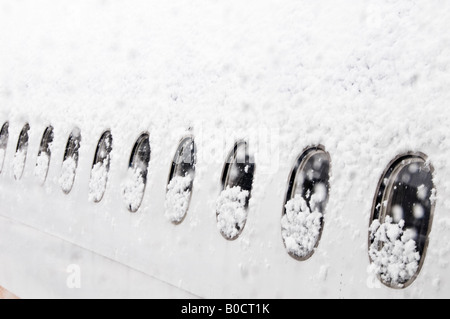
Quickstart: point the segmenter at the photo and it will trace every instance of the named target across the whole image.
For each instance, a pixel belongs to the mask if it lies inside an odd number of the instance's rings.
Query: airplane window
[[[128,176],[123,188],[125,202],[129,211],[133,213],[138,210],[142,202],[147,182],[148,168],[151,152],[148,133],[144,133],[139,137],[134,146],[129,161]]]
[[[244,229],[247,218],[249,200],[251,195],[255,165],[254,158],[250,155],[247,142],[243,141],[238,141],[234,146],[228,156],[223,169],[221,182],[222,184],[222,191],[216,203],[216,211],[217,225],[223,237],[228,240],[233,240],[237,239]]]
[[[59,181],[62,189],[65,194],[69,194],[72,189],[75,180],[76,172],[78,165],[79,153],[79,149],[81,145],[81,132],[79,128],[75,128],[70,135],[67,142],[63,160],[61,175]]]
[[[322,146],[315,146],[307,149],[299,156],[289,176],[289,180],[281,222],[282,234],[283,242],[288,253],[291,257],[302,261],[311,257],[318,246],[323,228],[323,218],[328,200],[330,186],[329,182],[330,174],[330,164],[331,160],[329,155]]]
[[[394,288],[404,288],[410,285],[416,278],[424,262],[428,241],[428,235],[431,229],[433,215],[435,203],[435,188],[433,182],[433,168],[423,153],[408,153],[397,157],[391,162],[380,179],[373,205],[369,233],[369,255],[371,263],[370,269],[377,275],[384,285]]]
[[[110,131],[105,131],[100,138],[96,150],[92,167],[90,180],[89,187],[89,200],[97,203],[101,201],[103,197],[106,190],[107,183],[110,166],[110,154],[112,150],[112,135]]]
[[[177,224],[181,223],[184,219],[188,210],[192,194],[194,175],[195,177],[196,153],[195,143],[192,137],[185,137],[180,142],[174,157],[172,163],[167,186],[165,205],[165,215],[172,223]]]
[[[36,162],[35,171],[35,176],[37,177],[41,184],[44,184],[47,177],[48,172],[51,158],[51,145],[53,141],[54,137],[53,128],[52,126],[48,126],[45,130],[42,137],[40,145]]]
[[[25,166],[28,149],[28,141],[29,139],[28,132],[31,128],[27,122],[20,133],[16,149],[13,166],[14,176],[16,180],[20,180],[23,174]]]
[[[8,142],[9,134],[9,122],[7,122],[3,124],[3,125],[0,132],[0,173],[2,172],[3,168],[4,161],[6,156],[6,151]]]

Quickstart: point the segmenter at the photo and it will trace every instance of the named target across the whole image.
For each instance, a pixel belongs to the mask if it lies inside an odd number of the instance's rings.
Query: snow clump
[[[409,280],[415,275],[419,267],[418,263],[420,259],[420,255],[416,248],[416,242],[412,239],[410,234],[404,230],[405,221],[403,219],[398,223],[392,223],[392,218],[387,215],[384,223],[380,223],[379,220],[374,220],[370,227],[370,238],[372,242],[369,249],[369,254],[372,262],[369,268],[369,272],[378,275],[384,283],[401,288]]]
[[[39,182],[42,184],[44,183],[47,176],[47,173],[49,168],[50,160],[50,156],[45,152],[41,152],[37,158],[35,169],[34,173]]]
[[[228,187],[222,191],[216,203],[217,225],[218,228],[226,239],[233,239],[237,237],[244,226],[247,218],[246,203],[247,199],[249,196],[249,191],[245,190],[242,190],[240,186]]]
[[[59,179],[59,182],[63,191],[66,193],[70,192],[72,188],[74,181],[76,172],[77,164],[76,160],[71,156],[69,156],[63,161],[61,175]]]
[[[89,184],[89,201],[94,202],[98,202],[102,199],[106,189],[108,174],[107,166],[102,161],[97,163],[92,167],[91,176]]]
[[[173,177],[167,187],[167,190],[165,204],[165,215],[170,221],[174,223],[178,223],[182,221],[185,216],[188,209],[191,194],[191,190],[192,178],[188,173],[186,176],[177,176]]]
[[[123,185],[123,190],[124,198],[128,208],[133,212],[137,211],[141,204],[144,195],[145,189],[145,184],[143,176],[142,171],[139,167],[135,168],[130,168],[128,171],[128,175],[126,181]]]
[[[287,251],[294,256],[301,258],[308,256],[312,252],[316,245],[320,235],[322,223],[323,214],[316,209],[310,209],[305,200],[299,193],[285,204],[286,212],[282,218],[281,222],[282,230],[282,235]]]

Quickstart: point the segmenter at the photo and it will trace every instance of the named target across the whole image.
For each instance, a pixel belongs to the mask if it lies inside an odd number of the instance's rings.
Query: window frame
[[[108,183],[111,160],[110,155],[112,151],[113,147],[112,148],[113,142],[113,137],[110,129],[106,129],[101,135],[97,143],[96,150],[95,150],[93,162],[91,166],[90,181],[92,178],[92,170],[97,163],[101,162],[103,163],[107,158],[106,168],[106,172],[107,170],[105,189],[100,199],[94,199],[94,203],[98,203],[102,201],[103,198],[106,191],[106,188]],[[106,157],[100,160],[99,154],[101,143],[104,142],[104,141],[109,138],[110,140],[110,144],[106,149],[107,153]]]
[[[435,171],[433,165],[429,162],[428,157],[425,153],[409,151],[395,156],[395,158],[391,160],[384,170],[378,182],[375,194],[372,203],[371,213],[369,221],[368,236],[368,253],[372,243],[371,237],[370,226],[375,219],[378,219],[381,224],[385,222],[388,210],[388,203],[384,209],[383,201],[387,201],[389,204],[391,196],[388,195],[393,193],[393,188],[396,178],[403,168],[412,163],[428,163],[432,180],[431,179],[432,187],[436,192],[436,187],[433,180],[434,173]],[[430,199],[430,213],[426,235],[426,239],[424,244],[423,253],[421,254],[416,273],[406,282],[400,286],[384,282],[379,275],[377,276],[380,282],[385,286],[394,289],[404,289],[410,286],[418,277],[422,269],[425,260],[429,242],[429,235],[431,231],[433,222],[436,203]],[[373,262],[369,254],[368,254],[369,262]]]
[[[42,184],[44,184],[47,178],[49,169],[50,168],[51,158],[52,152],[51,151],[50,144],[53,143],[54,139],[54,129],[52,125],[50,125],[46,127],[42,136],[37,156],[38,159],[42,152],[43,152],[47,154],[49,158],[49,163],[46,172],[44,180],[43,179]],[[34,166],[37,166],[37,162],[36,165]]]
[[[145,131],[140,133],[133,146],[129,159],[128,164],[128,169],[136,169],[134,166],[135,160],[139,153],[138,151],[140,147],[146,139],[148,141],[149,153],[148,160],[146,164],[146,168],[145,173],[142,177],[143,177],[144,187],[142,197],[138,206],[136,209],[131,209],[129,204],[127,202],[127,208],[130,213],[136,213],[140,209],[145,195],[147,184],[148,175],[149,167],[151,159],[151,151],[150,136],[149,132]]]
[[[67,195],[71,192],[75,183],[78,168],[79,160],[79,150],[81,146],[82,139],[81,130],[77,127],[75,127],[71,132],[67,140],[66,147],[65,145],[63,160],[62,164],[63,166],[65,161],[70,155],[70,157],[74,157],[74,158],[76,165],[73,179],[72,184],[70,190],[68,190],[62,189],[63,193]],[[70,149],[71,143],[73,140],[74,146],[75,147],[71,148]],[[62,175],[62,170],[61,173]]]
[[[329,169],[327,187],[327,199],[325,202],[325,207],[327,206],[329,200],[329,196],[331,189],[331,183],[330,183],[332,167],[332,163],[331,156],[324,146],[321,144],[317,144],[319,145],[308,146],[303,149],[301,153],[297,157],[290,171],[288,179],[287,190],[285,194],[284,202],[283,204],[281,218],[285,217],[286,211],[286,205],[295,195],[298,173],[304,170],[306,164],[310,158],[316,154],[320,153],[324,153],[328,157],[329,161],[328,160]],[[284,238],[281,236],[282,241],[285,249],[289,256],[298,261],[305,261],[311,258],[314,254],[320,243],[325,225],[324,217],[322,217],[321,224],[321,229],[315,245],[312,251],[307,255],[303,257],[298,256],[288,251],[286,245]],[[325,215],[325,208],[322,214]],[[280,229],[282,228],[280,224]]]

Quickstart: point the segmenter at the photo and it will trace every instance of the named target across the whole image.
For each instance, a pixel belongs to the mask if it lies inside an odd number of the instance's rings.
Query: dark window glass
[[[188,210],[192,194],[194,177],[195,177],[196,153],[196,147],[193,138],[189,136],[182,139],[178,146],[177,150],[174,156],[171,167],[168,181],[165,205],[165,214],[168,219],[175,224],[181,223],[184,219]]]
[[[9,122],[5,122],[7,123],[4,123],[0,131],[0,173],[2,172],[3,168],[4,161],[6,156],[6,152],[8,143],[9,135]]]
[[[433,182],[433,169],[423,153],[408,153],[397,157],[391,162],[383,174],[379,182],[372,210],[371,225],[369,233],[369,254],[372,265],[378,266],[378,275],[383,284],[395,288],[404,288],[408,286],[414,281],[421,269],[425,258],[428,241],[428,235],[431,229],[434,205],[435,188]],[[389,265],[380,265],[379,257],[389,255]],[[399,235],[391,239],[383,234],[397,230]],[[400,275],[389,271],[389,267],[404,270]],[[401,263],[401,259],[409,261]],[[396,245],[396,250],[390,249]]]
[[[25,166],[28,149],[28,145],[29,137],[28,132],[30,129],[29,123],[25,124],[21,132],[20,133],[17,145],[16,150],[14,161],[14,166],[13,168],[14,172],[14,176],[16,180],[20,180],[23,174],[23,173]]]
[[[282,235],[284,244],[290,256],[298,260],[306,260],[312,256],[319,243],[323,228],[323,218],[328,200],[330,186],[329,182],[330,174],[330,164],[331,160],[329,155],[322,146],[307,148],[297,159],[288,179],[288,187],[285,199],[282,216]]]
[[[101,201],[103,197],[106,190],[107,183],[110,166],[110,154],[112,150],[112,141],[113,143],[112,135],[110,131],[105,131],[100,138],[96,150],[92,166],[89,187],[89,200],[97,203]]]
[[[134,213],[138,210],[142,202],[147,182],[148,168],[151,152],[148,133],[143,133],[137,140],[132,151],[129,162],[128,178],[124,188],[124,195],[126,204],[129,211]]]
[[[48,126],[45,130],[42,137],[38,153],[35,170],[35,174],[42,184],[44,183],[47,177],[50,164],[51,156],[51,144],[53,143],[54,135],[52,126]]]
[[[67,142],[64,155],[62,169],[60,178],[60,182],[62,189],[64,193],[69,194],[72,190],[76,175],[76,171],[78,166],[79,155],[79,151],[81,144],[81,131],[77,128],[75,128],[70,135]]]
[[[219,229],[223,237],[229,240],[236,240],[242,232],[245,226],[248,212],[248,206],[251,195],[255,166],[254,158],[250,155],[247,142],[243,141],[238,141],[234,146],[228,156],[223,169],[221,181],[222,185],[222,190],[217,202],[216,209],[216,216]]]

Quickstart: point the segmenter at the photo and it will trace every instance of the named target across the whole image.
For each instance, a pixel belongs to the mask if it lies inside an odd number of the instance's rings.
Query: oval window
[[[253,157],[249,153],[247,141],[238,141],[234,146],[228,156],[223,169],[221,182],[222,184],[222,189],[216,204],[216,212],[217,226],[224,238],[228,240],[235,240],[242,232],[246,223],[248,211],[248,206],[252,188],[255,165]]]
[[[0,132],[0,173],[1,173],[3,169],[4,159],[5,161],[7,147],[9,136],[9,122],[7,122],[3,124],[3,125]]]
[[[428,236],[431,229],[433,215],[435,204],[435,188],[433,182],[433,168],[423,153],[408,153],[397,157],[388,165],[379,182],[373,204],[369,232],[369,244],[370,270],[377,275],[383,284],[392,288],[406,288],[415,280],[421,269],[425,258],[428,241]]]
[[[63,160],[61,175],[59,181],[62,189],[65,194],[69,194],[72,189],[75,180],[76,172],[78,165],[79,154],[79,150],[81,142],[81,132],[79,128],[75,128],[70,135],[67,142]]]
[[[16,180],[20,180],[23,174],[25,166],[28,149],[28,141],[29,139],[28,132],[31,128],[27,122],[20,133],[16,149],[13,165],[14,176]]]
[[[180,142],[172,162],[171,168],[168,180],[165,204],[165,215],[173,224],[180,224],[184,219],[188,210],[192,194],[194,177],[195,177],[196,153],[195,143],[192,137],[185,137]]]
[[[133,213],[139,209],[143,199],[147,182],[148,168],[151,152],[148,133],[143,133],[137,140],[133,148],[130,158],[127,178],[123,188],[124,197],[128,210]]]
[[[323,218],[328,200],[330,186],[329,182],[330,174],[330,166],[331,160],[330,156],[325,150],[323,146],[315,146],[307,149],[298,157],[289,177],[288,184],[281,221],[281,231],[284,245],[289,255],[294,258],[302,261],[310,258],[313,254],[319,243],[323,228]]]
[[[51,144],[53,143],[54,135],[52,126],[48,126],[45,130],[42,137],[40,145],[36,162],[35,171],[35,175],[41,184],[44,184],[47,177],[50,164],[51,156]]]
[[[110,131],[105,131],[102,135],[98,143],[96,150],[92,167],[89,185],[89,200],[97,203],[101,201],[105,193],[108,179],[108,175],[110,167],[110,154],[112,150],[112,141],[113,143],[112,135]]]

